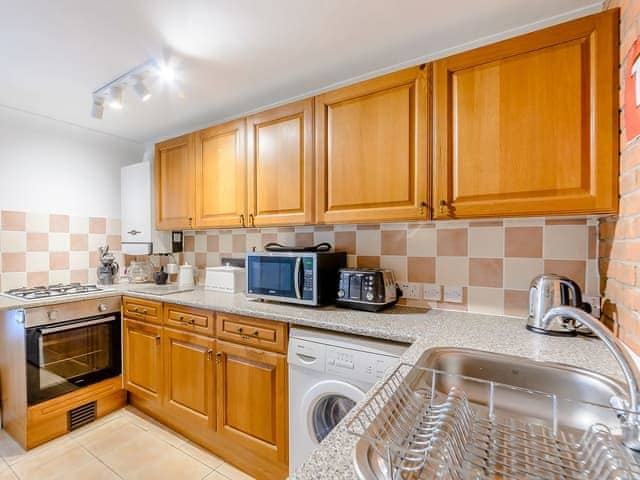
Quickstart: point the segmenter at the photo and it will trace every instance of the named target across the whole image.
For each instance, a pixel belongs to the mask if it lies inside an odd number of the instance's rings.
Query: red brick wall
[[[623,94],[625,86],[624,76],[627,60],[626,55],[634,41],[640,34],[640,0],[608,0],[605,4],[605,8],[621,8],[620,85],[620,196],[619,215],[601,219],[599,231],[599,266],[601,278],[601,291],[603,299],[603,321],[613,329],[623,341],[640,355],[640,138],[627,140],[624,122],[623,101]]]

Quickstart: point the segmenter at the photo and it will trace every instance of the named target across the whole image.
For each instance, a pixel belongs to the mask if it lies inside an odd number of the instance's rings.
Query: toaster
[[[384,269],[342,268],[339,272],[339,284],[336,302],[337,306],[369,311],[378,311],[397,303],[400,293],[392,270]]]

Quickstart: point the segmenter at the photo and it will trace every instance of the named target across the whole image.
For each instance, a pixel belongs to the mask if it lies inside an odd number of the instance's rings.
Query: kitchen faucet
[[[630,407],[630,413],[622,418],[622,424],[623,444],[633,450],[640,451],[640,421],[638,415],[638,407],[639,387],[638,382],[640,378],[635,362],[625,348],[602,323],[586,312],[578,308],[567,306],[557,306],[547,311],[541,321],[543,328],[547,328],[556,317],[560,315],[570,318],[590,328],[605,344],[611,352],[621,368],[628,386]]]

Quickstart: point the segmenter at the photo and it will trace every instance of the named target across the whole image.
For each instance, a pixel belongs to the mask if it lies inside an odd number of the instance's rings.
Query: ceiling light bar
[[[175,71],[172,66],[165,62],[160,63],[153,59],[150,59],[98,88],[92,93],[93,97],[92,116],[97,119],[102,119],[105,103],[112,108],[117,109],[123,109],[123,92],[129,86],[131,86],[141,101],[145,102],[151,97],[151,93],[145,82],[150,79],[160,77],[170,84],[175,78]]]

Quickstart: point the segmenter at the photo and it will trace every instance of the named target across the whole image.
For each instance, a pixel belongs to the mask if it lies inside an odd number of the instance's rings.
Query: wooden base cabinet
[[[143,398],[152,405],[158,407],[162,404],[163,378],[162,327],[143,322],[136,321],[125,318],[123,339],[124,343],[124,367],[125,389]]]
[[[617,207],[618,157],[618,10],[608,11],[445,58],[434,63],[434,121],[435,183],[434,200],[436,218],[576,214],[615,212]]]
[[[234,344],[218,340],[216,356],[217,372],[217,428],[219,436],[259,455],[281,464],[286,468],[288,460],[288,401],[287,364],[285,355]]]
[[[169,416],[193,429],[198,429],[203,437],[212,436],[216,428],[215,395],[215,372],[213,359],[216,341],[209,338],[165,328],[163,333],[164,365],[164,381],[165,389],[163,397],[163,408]]]
[[[150,322],[124,318],[124,380],[131,404],[260,480],[285,479],[288,473],[288,392],[286,350],[287,346],[287,325],[283,323],[213,312],[179,305],[154,303],[140,306],[136,299],[124,298],[131,311],[146,309]],[[162,311],[161,324],[149,323],[160,321],[152,313]],[[216,335],[231,341],[216,340]]]

